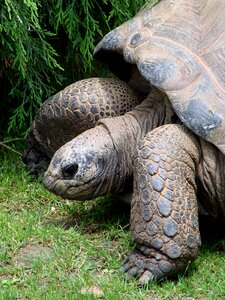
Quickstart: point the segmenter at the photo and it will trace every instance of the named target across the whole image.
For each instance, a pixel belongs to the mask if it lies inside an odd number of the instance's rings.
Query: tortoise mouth
[[[108,67],[111,72],[116,75],[119,79],[124,81],[138,94],[144,97],[145,98],[151,89],[151,84],[143,77],[138,69],[136,64],[132,64],[125,61],[123,54],[114,49],[114,50],[107,49],[103,47],[97,48],[99,47],[97,47],[93,55],[94,58],[107,64]]]
[[[95,52],[94,52],[93,56],[94,58],[107,64],[109,68],[109,70],[113,73],[120,79],[126,82],[128,82],[131,75],[132,66],[131,64],[126,62],[124,59],[123,55],[117,52],[112,50],[108,50],[100,48],[100,49]]]
[[[98,185],[98,182],[96,182],[96,187],[94,183],[96,178],[91,178],[89,181],[85,182],[76,182],[75,184],[73,180],[66,180],[58,178],[57,179],[49,175],[44,178],[44,186],[51,192],[59,196],[64,199],[79,201],[88,200],[93,199],[95,190]],[[91,186],[93,188],[90,188],[90,184]]]

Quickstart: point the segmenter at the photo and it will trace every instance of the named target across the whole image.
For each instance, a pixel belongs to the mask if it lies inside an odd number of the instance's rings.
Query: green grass
[[[129,210],[115,200],[108,198],[103,198],[87,202],[79,203],[64,201],[46,191],[40,182],[30,180],[19,158],[10,153],[1,153],[0,178],[0,299],[53,299],[98,299],[92,294],[82,294],[82,289],[87,287],[98,286],[104,294],[103,299],[153,299],[184,299],[188,300],[197,299],[225,299],[225,241],[217,241],[217,243],[207,244],[203,247],[199,256],[177,280],[173,281],[166,280],[158,283],[154,282],[142,288],[136,286],[136,281],[132,279],[126,279],[120,269],[124,256],[133,246],[129,232]],[[18,263],[21,252],[30,247],[36,247],[41,246],[51,250],[49,257],[38,256],[22,264]]]

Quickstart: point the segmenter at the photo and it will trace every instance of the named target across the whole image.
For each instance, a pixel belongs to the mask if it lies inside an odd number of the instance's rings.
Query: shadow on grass
[[[127,230],[129,229],[130,205],[122,201],[115,196],[107,196],[83,203],[77,203],[69,209],[67,216],[60,217],[51,221],[55,226],[59,226],[68,229],[79,226],[84,233],[97,233],[110,227],[108,226],[118,225]],[[199,222],[202,244],[204,248],[220,251],[224,253],[225,249],[225,220],[216,221],[208,216],[200,216]]]
[[[76,227],[80,227],[80,230],[84,233],[97,233],[107,229],[111,226],[119,226],[125,230],[129,228],[130,209],[130,205],[125,203],[113,196],[105,197],[83,203],[77,203],[71,206],[69,210],[68,215],[51,220],[51,223],[58,227],[62,227],[67,230],[68,229]]]
[[[84,234],[98,234],[104,231],[109,231],[112,240],[118,240],[117,231],[113,232],[112,228],[116,228],[121,227],[123,231],[129,231],[130,206],[113,197],[104,197],[106,198],[101,198],[91,201],[83,203],[76,203],[70,206],[67,216],[63,216],[57,219],[51,220],[51,224],[64,228],[65,230],[79,227],[80,232]],[[225,251],[225,236],[224,227],[225,223],[221,221],[217,223],[208,217],[200,217],[200,228],[203,245],[202,253],[204,253],[206,259],[211,257],[211,253],[219,252],[219,255],[223,255]],[[183,278],[187,279],[192,277],[199,270],[199,262],[194,261],[189,263],[186,269],[173,277],[169,279],[163,278],[156,283],[159,287],[163,286],[166,282],[170,282],[172,280],[176,285]],[[141,287],[148,290],[151,289],[151,285],[146,285],[146,287]]]

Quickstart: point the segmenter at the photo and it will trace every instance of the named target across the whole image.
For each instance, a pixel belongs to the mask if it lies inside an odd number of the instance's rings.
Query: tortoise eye
[[[150,37],[150,33],[148,29],[143,27],[141,31],[137,32],[130,38],[130,42],[129,43],[131,47],[135,47],[141,44],[146,41]]]
[[[142,34],[140,33],[135,33],[137,34],[133,35],[130,41],[130,43],[133,47],[134,46],[138,44],[139,44],[142,39]]]
[[[78,170],[78,166],[75,162],[74,164],[72,164],[65,166],[62,170],[62,172],[63,178],[68,180],[73,178],[77,172]]]

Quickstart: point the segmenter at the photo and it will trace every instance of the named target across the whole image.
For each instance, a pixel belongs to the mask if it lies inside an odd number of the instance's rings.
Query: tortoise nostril
[[[62,170],[62,174],[64,179],[72,179],[74,177],[78,170],[78,166],[75,162],[74,164],[72,164],[65,166]]]

